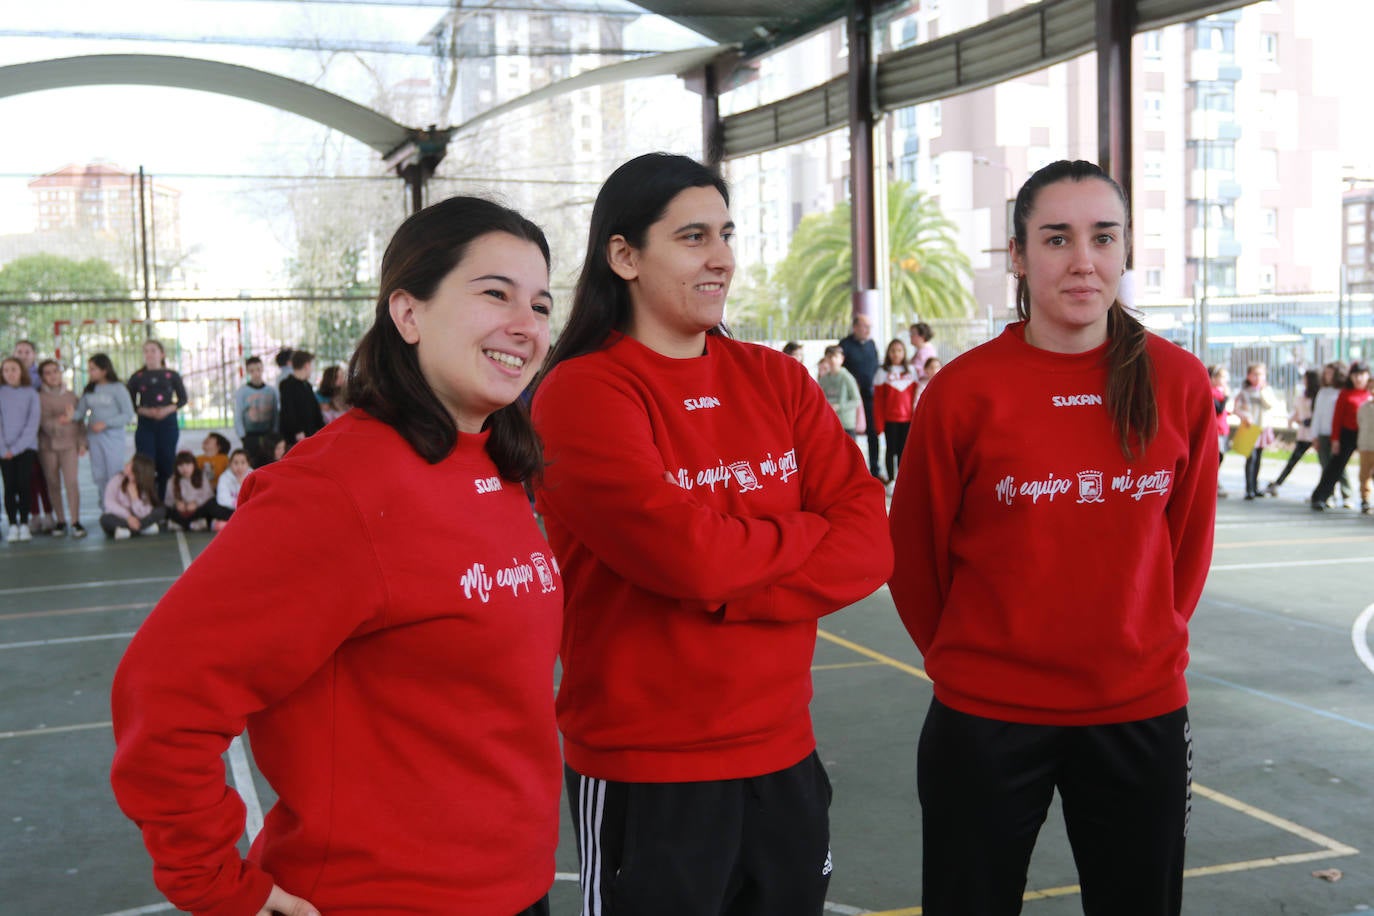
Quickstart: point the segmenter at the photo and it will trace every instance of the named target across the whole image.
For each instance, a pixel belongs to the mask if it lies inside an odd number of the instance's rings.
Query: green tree
[[[888,190],[889,254],[893,313],[932,318],[968,316],[975,302],[969,290],[973,270],[967,256],[958,248],[955,223],[945,217],[934,199],[905,183],[893,183]],[[826,213],[806,216],[800,223],[778,273],[786,293],[793,322],[846,322],[851,312],[852,256],[850,229],[850,206],[847,202]]]
[[[127,296],[129,288],[127,281],[107,262],[94,258],[78,261],[55,255],[43,253],[16,259],[0,267],[0,298],[36,301],[50,301],[54,299],[66,299],[83,294],[93,294],[99,297]]]
[[[141,305],[128,300],[129,285],[122,275],[105,261],[93,258],[80,261],[44,253],[14,259],[0,268],[0,347],[6,352],[18,339],[29,339],[40,343],[51,340],[56,322],[65,321],[75,324],[87,318],[131,318],[141,316]],[[97,304],[98,299],[116,301]]]

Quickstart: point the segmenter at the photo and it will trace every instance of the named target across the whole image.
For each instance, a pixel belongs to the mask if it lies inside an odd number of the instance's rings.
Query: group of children
[[[1267,368],[1262,362],[1247,365],[1245,381],[1232,400],[1227,389],[1228,372],[1221,364],[1210,367],[1221,457],[1229,448],[1245,455],[1246,500],[1275,496],[1303,455],[1314,448],[1322,469],[1321,479],[1308,498],[1312,510],[1319,511],[1337,507],[1336,490],[1340,490],[1340,507],[1354,508],[1347,466],[1358,455],[1361,508],[1363,515],[1374,515],[1374,383],[1367,363],[1332,361],[1319,370],[1306,370],[1303,387],[1287,416],[1287,424],[1296,429],[1295,447],[1282,472],[1263,489],[1258,481],[1263,449],[1276,441],[1277,418],[1284,415],[1282,401],[1267,383]],[[1239,422],[1233,432],[1231,418],[1233,413]],[[1217,495],[1224,497],[1229,494],[1219,486]]]
[[[906,342],[897,337],[889,343],[882,362],[873,379],[873,412],[870,418],[865,413],[858,383],[850,372],[843,371],[844,351],[839,345],[827,346],[817,366],[817,380],[846,432],[852,436],[865,433],[869,423],[885,440],[885,472],[889,493],[895,480],[917,400],[924,386],[941,368],[941,360],[935,355],[926,356],[919,364],[909,356]]]
[[[0,366],[0,471],[3,477],[8,543],[30,541],[35,534],[84,538],[88,532],[81,522],[78,459],[88,455],[100,509],[99,524],[108,537],[119,539],[152,534],[172,525],[187,530],[219,530],[233,513],[241,484],[252,468],[246,449],[233,450],[229,439],[216,432],[205,437],[199,457],[188,451],[175,452],[174,471],[160,487],[155,456],[141,452],[127,458],[127,429],[137,415],[131,394],[105,353],[94,354],[88,362],[88,382],[79,394],[67,387],[62,365],[54,359],[39,360],[32,341],[20,341]],[[277,459],[285,451],[279,435],[275,444],[262,438],[257,444],[266,446],[258,464]]]
[[[276,386],[266,383],[262,359],[255,356],[246,360],[247,382],[235,392],[234,403],[235,428],[254,467],[278,459],[295,444],[312,435],[348,410],[344,386],[345,374],[342,366],[332,365],[324,368],[318,389],[312,387],[310,379],[315,359],[313,354],[303,349],[282,348],[275,357],[280,377]]]

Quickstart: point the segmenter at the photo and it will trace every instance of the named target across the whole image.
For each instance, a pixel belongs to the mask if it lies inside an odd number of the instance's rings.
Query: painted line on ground
[[[1337,558],[1316,560],[1217,565],[1211,566],[1210,571],[1214,573],[1221,571],[1259,570],[1322,566],[1357,563],[1369,563],[1374,562],[1374,556],[1363,556],[1359,557]]]
[[[1251,615],[1275,620],[1290,625],[1309,628],[1331,633],[1346,633],[1346,627],[1306,620],[1277,612],[1267,611],[1240,604],[1207,597],[1204,595],[1200,603],[1206,605],[1235,611]]]
[[[1296,538],[1230,542],[1214,544],[1214,550],[1260,547],[1312,545],[1359,542],[1363,543],[1374,542],[1374,535],[1352,535],[1348,536],[1313,538]]]
[[[31,611],[0,615],[0,621],[88,614],[127,610],[152,608],[153,604],[148,601],[128,604],[91,606],[40,611]]]
[[[76,643],[125,639],[131,638],[134,634],[133,632],[123,632],[77,637],[56,638],[0,644],[0,650],[37,647]]]
[[[1200,673],[1190,670],[1186,676],[1190,679],[1203,680],[1243,692],[1315,715],[1368,731],[1374,731],[1374,724],[1351,718],[1312,706],[1272,693],[1221,678]]]
[[[823,630],[818,629],[817,636],[826,640],[844,647],[859,654],[928,682],[932,679],[920,668],[903,662],[867,647]]]
[[[179,530],[175,532],[180,557],[184,571],[191,563],[191,558],[186,538],[183,531]]]
[[[1354,647],[1357,656],[1367,669],[1374,673],[1374,654],[1369,647],[1368,634],[1368,629],[1371,618],[1374,618],[1374,604],[1370,604],[1357,618],[1352,627],[1351,634]]]
[[[1284,818],[1247,804],[1222,793],[1194,783],[1192,787],[1195,793],[1265,823],[1297,836],[1322,848],[1317,851],[1197,867],[1184,871],[1185,878],[1252,870],[1340,856],[1358,855],[1359,850]],[[818,636],[926,681],[931,680],[923,670],[899,661],[855,642],[818,629]],[[1365,729],[1374,731],[1374,725],[1303,705],[1284,698],[1215,678],[1190,672],[1190,676],[1212,681]],[[1027,891],[1023,900],[1043,899],[1078,894],[1082,890],[1077,884]],[[878,911],[863,911],[869,916],[922,916],[922,907],[915,907]],[[1374,618],[1374,605],[1366,611]]]
[[[0,595],[28,594],[32,593],[94,588],[101,588],[156,583],[176,581],[177,576],[162,576],[125,579],[108,580],[80,583],[54,584],[18,588],[0,589]]]
[[[144,914],[149,914],[170,911],[175,909],[171,903],[161,903],[104,914],[101,916],[144,916]]]
[[[863,662],[858,662],[827,664],[814,665],[810,667],[812,671],[831,670],[868,667],[878,667],[883,665],[884,663],[877,661],[867,661]]]
[[[98,729],[112,729],[112,721],[97,722],[63,726],[41,727],[33,729],[13,731],[6,731],[0,732],[0,740],[6,739],[75,732]]]

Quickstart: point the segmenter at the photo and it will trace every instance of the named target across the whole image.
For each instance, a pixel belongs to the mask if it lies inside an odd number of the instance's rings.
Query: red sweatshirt
[[[816,747],[808,709],[817,619],[877,590],[892,568],[882,487],[868,472],[862,454],[844,432],[823,393],[800,363],[767,348],[711,336],[705,356],[670,359],[616,333],[604,349],[559,364],[539,388],[532,407],[549,462],[539,499],[549,537],[564,572],[567,592],[558,711],[567,765],[582,775],[629,782],[701,781],[755,776],[791,767]]]
[[[1147,338],[1157,390],[1160,430],[1141,459],[1127,464],[1105,404],[1105,347],[1072,356],[1030,348],[1016,323],[997,338],[948,363],[920,398],[890,511],[897,563],[890,590],[900,616],[924,656],[938,699],[954,709],[980,717],[1033,724],[1070,725],[1122,722],[1161,715],[1186,704],[1187,625],[1202,591],[1211,559],[1217,470],[1214,407],[1207,373],[1194,356],[1153,334]]]
[[[1332,437],[1338,444],[1342,432],[1356,433],[1359,428],[1357,413],[1360,406],[1372,396],[1368,389],[1342,388],[1338,395],[1332,421]]]
[[[882,433],[889,422],[910,422],[915,406],[919,384],[914,370],[901,366],[893,366],[890,370],[879,369],[874,379],[874,426],[876,432]]]
[[[331,916],[403,912],[433,916],[508,916],[535,903],[553,883],[561,772],[552,694],[560,614],[560,578],[520,486],[502,481],[485,450],[486,435],[463,435],[451,457],[430,466],[390,427],[355,410],[293,449],[287,459],[255,471],[245,482],[234,518],[165,595],[133,640],[115,677],[112,706],[117,746],[111,779],[120,806],[142,829],[159,888],[178,909],[216,916],[253,916],[274,882]],[[244,805],[225,782],[220,756],[246,722],[258,767],[279,796],[245,863],[234,846],[244,830]]]

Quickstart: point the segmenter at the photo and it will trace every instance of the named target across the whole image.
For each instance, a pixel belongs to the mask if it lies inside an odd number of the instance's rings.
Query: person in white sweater
[[[227,472],[220,476],[216,490],[215,504],[209,513],[212,519],[211,524],[212,531],[219,531],[225,526],[236,508],[240,490],[243,482],[251,471],[251,467],[247,452],[241,448],[231,453]]]

